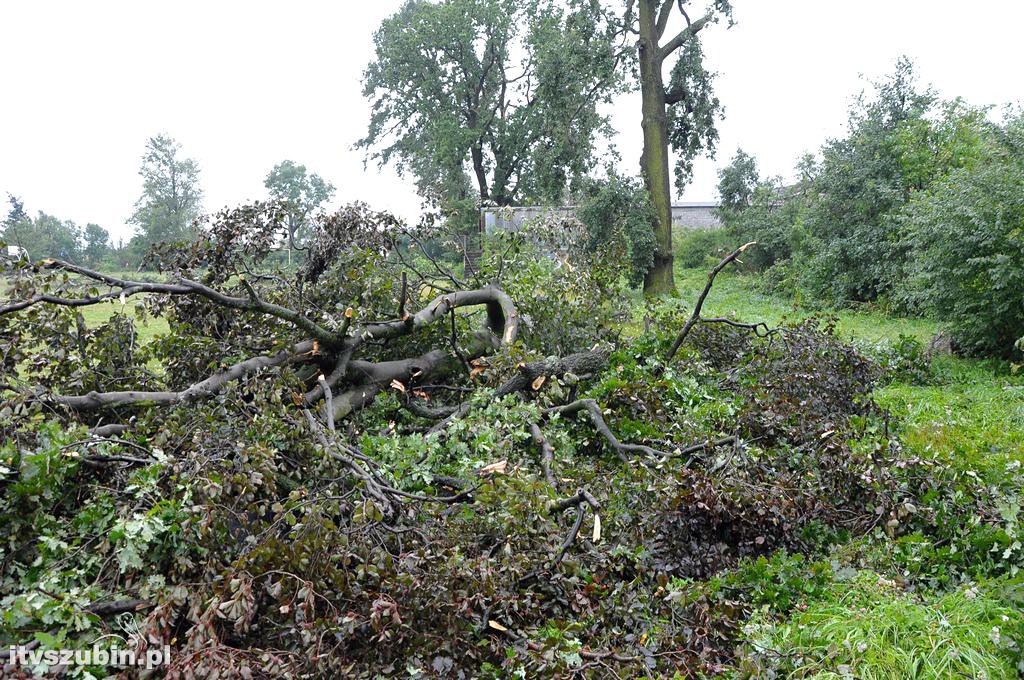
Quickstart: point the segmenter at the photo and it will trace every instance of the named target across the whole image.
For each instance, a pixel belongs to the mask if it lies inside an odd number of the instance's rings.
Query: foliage
[[[613,173],[603,182],[592,182],[587,187],[576,214],[586,227],[589,234],[589,247],[591,251],[617,250],[628,253],[629,265],[626,274],[631,284],[639,286],[653,264],[656,245],[654,237],[654,225],[657,219],[647,194],[639,180],[628,177],[621,177]]]
[[[271,199],[283,202],[287,212],[287,230],[289,247],[302,246],[308,238],[310,216],[332,197],[335,191],[335,187],[315,173],[307,173],[306,167],[286,159],[274,166],[264,181],[264,186],[268,189]]]
[[[108,413],[131,413],[130,430],[115,438],[85,432],[97,424],[87,412],[49,411],[31,396],[13,397],[5,414],[4,507],[15,529],[5,549],[13,578],[2,586],[12,615],[3,628],[3,642],[18,641],[43,624],[74,645],[85,645],[112,628],[107,619],[81,610],[127,596],[148,601],[137,621],[148,640],[176,647],[174,675],[228,673],[245,666],[254,674],[335,673],[369,677],[418,669],[424,673],[567,675],[608,656],[627,675],[713,672],[731,659],[748,606],[768,601],[782,609],[819,588],[801,591],[802,566],[773,561],[760,586],[736,599],[723,590],[669,597],[672,579],[707,577],[785,549],[812,552],[847,531],[863,533],[902,496],[885,472],[896,456],[866,399],[873,373],[857,353],[811,323],[762,339],[733,326],[703,325],[692,334],[680,361],[666,366],[660,358],[686,312],[680,303],[654,310],[650,334],[614,345],[623,295],[620,271],[586,248],[587,232],[540,224],[487,244],[478,275],[522,301],[523,339],[466,367],[454,361],[441,389],[415,383],[392,385],[347,421],[344,449],[373,464],[376,477],[413,499],[392,517],[305,421],[292,396],[303,386],[303,365],[269,366],[206,399],[159,408],[121,406]],[[225,309],[200,298],[153,296],[146,305],[169,321],[167,335],[138,349],[127,314],[83,331],[75,309],[32,306],[4,328],[7,375],[72,395],[97,383],[103,388],[179,389],[254,347],[276,348],[296,340],[284,319]],[[309,257],[297,275],[303,300],[329,317],[387,318],[401,302],[415,308],[445,279],[417,274],[430,260],[414,248],[398,249],[393,217],[352,206],[317,223]],[[286,217],[278,203],[221,212],[187,249],[158,248],[154,264],[221,290],[289,305],[297,294],[283,274],[264,268]],[[465,311],[433,330],[369,348],[366,361],[388,362],[453,343],[466,357],[474,313]],[[551,376],[519,393],[497,394],[527,363],[599,345],[608,363],[593,374]],[[621,441],[663,448],[670,456],[622,459],[585,413],[563,417],[547,410],[579,397],[595,399]],[[467,413],[430,435],[435,421],[407,405],[413,397],[433,408],[466,403]],[[556,500],[582,487],[598,499],[598,508],[554,510]],[[548,482],[530,423],[542,426],[556,483]],[[683,447],[732,434],[736,441],[676,455]],[[29,294],[40,281],[15,272],[14,294]],[[566,543],[576,512],[586,528]],[[78,337],[76,356],[55,337]],[[44,278],[65,295],[72,283]],[[406,233],[418,239],[432,234],[424,225]],[[574,256],[562,261],[555,238]],[[795,404],[811,400],[807,418]]]
[[[728,165],[722,168],[718,173],[719,179],[718,190],[722,210],[727,211],[740,211],[749,206],[753,198],[754,192],[760,182],[756,159],[739,148]]]
[[[933,381],[932,359],[918,338],[901,333],[895,340],[879,342],[872,345],[863,347],[864,351],[878,363],[886,380],[911,385],[925,385]]]
[[[33,258],[54,257],[78,261],[82,260],[81,237],[81,229],[73,221],[64,221],[40,211],[35,219],[25,218],[5,223],[2,237],[5,242],[14,245],[21,245]]]
[[[1007,124],[1005,143],[964,167],[933,183],[928,191],[917,194],[901,215],[909,248],[915,253],[910,269],[911,277],[904,290],[913,306],[946,319],[958,347],[970,353],[1009,357],[1015,352],[1014,344],[1024,333],[1024,160],[1024,116]]]
[[[616,89],[618,77],[609,20],[599,2],[532,0],[526,3],[503,0],[446,0],[440,3],[410,0],[395,14],[384,21],[375,35],[375,57],[366,70],[364,95],[372,101],[373,112],[367,136],[358,143],[382,164],[394,162],[399,172],[414,175],[421,195],[437,205],[470,197],[473,185],[480,199],[507,206],[517,201],[555,200],[589,171],[594,162],[593,143],[607,123],[597,109]]]
[[[934,95],[918,90],[911,61],[900,59],[890,79],[877,84],[875,98],[860,96],[850,114],[848,137],[828,142],[822,151],[822,160],[810,190],[812,197],[806,217],[808,235],[798,256],[801,260],[800,284],[812,295],[837,302],[874,300],[890,293],[898,279],[907,255],[890,215],[907,200],[912,185],[903,173],[903,156],[895,140],[908,125],[917,125],[934,103]]]
[[[841,678],[854,677],[869,679],[976,677],[1015,679],[1022,668],[1020,642],[1024,633],[1024,620],[1019,612],[1004,605],[996,595],[972,587],[935,598],[921,598],[901,592],[895,584],[873,573],[860,573],[841,589],[811,604],[782,624],[757,619],[746,627],[751,639],[740,661],[741,677]]]
[[[775,269],[769,273],[774,278],[785,278],[794,274],[789,269],[797,268],[800,264],[789,262],[793,254],[801,250],[808,233],[806,222],[807,203],[799,196],[806,188],[806,178],[795,188],[785,187],[779,178],[771,178],[756,185],[751,193],[749,205],[740,210],[723,210],[722,215],[725,228],[735,242],[746,242],[756,241],[758,245],[744,254],[743,267],[758,272]],[[789,291],[794,287],[790,281]]]
[[[82,233],[83,244],[82,251],[82,259],[84,264],[93,267],[107,266],[113,253],[112,245],[109,232],[98,224],[88,223]]]
[[[595,249],[590,246],[590,234],[577,220],[540,220],[513,232],[499,232],[485,241],[484,253],[476,277],[481,283],[491,277],[499,277],[505,290],[515,298],[529,332],[521,341],[529,350],[545,356],[562,355],[614,339],[618,334],[615,327],[629,316],[624,278],[630,264],[625,252],[611,248]]]
[[[680,99],[667,107],[668,142],[677,156],[674,170],[676,181],[676,189],[679,193],[692,177],[694,159],[703,154],[713,158],[719,135],[715,123],[724,117],[723,108],[713,89],[714,74],[705,69],[703,51],[699,37],[695,35],[684,43],[679,51],[678,57],[670,72],[667,86],[670,92],[680,92]],[[731,10],[726,10],[731,22]],[[718,4],[729,5],[723,2]]]
[[[199,166],[193,159],[179,159],[181,145],[168,136],[161,134],[148,139],[139,174],[143,181],[143,191],[135,206],[135,211],[129,221],[137,228],[135,249],[142,255],[148,247],[164,241],[182,241],[190,239],[194,233],[192,223],[200,216],[202,193],[199,183]]]
[[[737,242],[736,237],[725,230],[718,228],[703,229],[695,228],[685,228],[677,231],[674,238],[675,246],[675,262],[681,267],[693,269],[713,266],[732,250]]]

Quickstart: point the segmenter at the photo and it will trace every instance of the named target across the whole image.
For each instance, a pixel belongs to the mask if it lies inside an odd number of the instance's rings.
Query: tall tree
[[[265,186],[273,199],[283,203],[287,210],[287,238],[290,258],[292,249],[296,248],[306,241],[309,217],[334,195],[335,187],[315,173],[308,173],[305,165],[298,165],[289,159],[274,166],[265,181]]]
[[[415,176],[421,195],[437,205],[468,198],[474,189],[479,198],[502,206],[523,200],[557,200],[595,164],[594,139],[608,127],[597,106],[607,101],[621,79],[617,65],[623,53],[615,47],[615,20],[599,3],[586,0],[408,0],[398,12],[383,22],[375,35],[376,55],[366,70],[364,95],[372,101],[373,112],[367,136],[356,144],[381,164],[393,162],[399,171]]]
[[[179,159],[181,145],[168,136],[162,134],[148,139],[139,174],[143,177],[143,192],[136,204],[135,211],[130,220],[137,228],[137,236],[142,246],[147,247],[163,241],[188,240],[192,235],[192,222],[200,216],[202,192],[199,186],[199,166],[193,159]]]
[[[645,279],[645,293],[658,295],[674,290],[671,215],[671,181],[669,171],[669,147],[677,153],[675,172],[678,190],[690,180],[693,160],[703,151],[712,154],[719,135],[714,123],[721,117],[721,105],[713,91],[713,75],[705,69],[699,35],[702,30],[724,18],[731,24],[732,8],[729,0],[713,0],[698,18],[691,21],[686,0],[628,0],[623,26],[638,36],[637,54],[642,104],[643,151],[641,162],[643,176],[658,218],[655,231],[657,250],[652,268]],[[685,27],[666,38],[673,15],[678,15],[685,23]],[[665,67],[674,58],[666,84]],[[635,18],[633,12],[636,5],[639,10]]]

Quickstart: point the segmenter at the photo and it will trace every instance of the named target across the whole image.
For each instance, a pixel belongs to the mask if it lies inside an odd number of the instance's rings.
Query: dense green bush
[[[958,170],[933,184],[929,190],[916,195],[903,212],[901,218],[913,256],[909,269],[911,276],[903,292],[912,307],[947,320],[957,345],[966,352],[1009,357],[1014,351],[1014,344],[1024,333],[1024,116],[1007,126],[1004,144],[992,150],[972,167]]]
[[[640,179],[611,174],[607,180],[591,182],[585,189],[577,212],[578,217],[586,227],[590,236],[589,250],[614,249],[629,253],[630,264],[627,275],[632,285],[639,285],[653,265],[656,247],[654,228],[657,218],[647,192]]]
[[[778,180],[762,181],[749,197],[722,210],[727,229],[737,242],[757,241],[759,245],[744,256],[745,267],[765,273],[764,282],[821,305],[839,306],[867,302],[904,312],[928,314],[948,322],[958,348],[971,353],[1008,357],[1024,331],[1024,252],[1022,248],[1024,137],[1020,116],[1000,126],[988,121],[988,109],[968,106],[959,99],[942,102],[929,90],[919,90],[911,63],[901,59],[892,77],[876,85],[873,97],[862,94],[851,109],[847,134],[824,145],[819,162],[806,157],[799,166],[800,181],[787,187]],[[722,195],[736,196],[737,177],[750,162],[740,156],[723,176]]]
[[[800,194],[804,189],[803,184],[796,187],[784,187],[778,178],[773,178],[758,185],[754,191],[749,205],[741,209],[722,210],[727,232],[735,243],[757,242],[757,246],[744,253],[742,268],[760,272],[776,267],[785,269],[793,253],[800,249],[805,238],[806,230],[805,220],[806,204]]]

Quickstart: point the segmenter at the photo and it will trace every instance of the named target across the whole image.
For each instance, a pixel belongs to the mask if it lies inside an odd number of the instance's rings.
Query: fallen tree
[[[853,456],[841,436],[873,413],[863,398],[874,379],[868,363],[817,325],[772,330],[761,324],[701,315],[716,276],[750,245],[724,257],[691,310],[666,312],[643,339],[621,340],[620,328],[627,301],[618,268],[579,246],[565,262],[548,256],[534,234],[508,234],[486,251],[476,274],[467,281],[438,255],[442,234],[426,225],[407,230],[389,216],[356,204],[320,221],[303,266],[295,272],[273,266],[273,249],[284,228],[278,207],[257,205],[221,213],[193,244],[160,247],[149,259],[157,274],[117,276],[57,260],[10,264],[0,313],[1,427],[8,443],[0,453],[0,513],[9,526],[11,550],[0,554],[5,570],[26,575],[26,589],[9,581],[0,595],[19,623],[0,625],[0,641],[23,645],[42,626],[75,632],[83,644],[124,612],[140,612],[141,645],[174,644],[177,655],[169,676],[334,674],[373,677],[416,668],[481,676],[489,668],[563,676],[618,664],[620,673],[709,669],[728,656],[735,621],[704,608],[667,603],[658,591],[669,576],[702,576],[775,548],[810,549],[800,529],[814,524],[864,531],[896,505],[882,459]],[[135,324],[150,314],[167,321],[168,331],[141,343]],[[99,306],[110,314],[106,322],[87,324],[81,311]],[[644,630],[660,651],[635,637],[623,643],[622,630]],[[550,632],[551,622],[571,619],[584,628]],[[800,381],[784,380],[799,365]],[[731,404],[708,412],[701,404]]]

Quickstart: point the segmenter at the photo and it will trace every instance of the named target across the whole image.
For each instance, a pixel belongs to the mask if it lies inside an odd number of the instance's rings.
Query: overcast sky
[[[199,164],[207,211],[263,197],[263,178],[276,162],[292,158],[338,186],[337,203],[360,200],[414,219],[420,205],[411,182],[373,166],[364,169],[362,154],[350,148],[365,132],[369,109],[361,94],[361,74],[371,56],[373,30],[401,5],[399,0],[254,2],[250,1],[9,1],[0,2],[0,199],[10,192],[22,198],[31,214],[39,210],[83,224],[94,221],[121,238],[131,233],[125,223],[142,188],[137,169],[146,139],[160,131],[172,135]],[[1021,102],[1023,1],[1019,0],[976,0],[970,3],[939,0],[734,0],[737,25],[728,31],[720,24],[704,34],[710,67],[719,72],[717,91],[726,108],[717,160],[698,162],[694,182],[684,191],[683,200],[714,200],[717,171],[740,145],[758,157],[763,174],[790,175],[797,158],[843,130],[850,98],[863,87],[862,74],[875,79],[890,71],[899,54],[915,59],[923,80],[948,97],[959,95],[976,105]],[[636,172],[641,138],[638,98],[632,94],[617,101],[611,111],[624,171]]]

